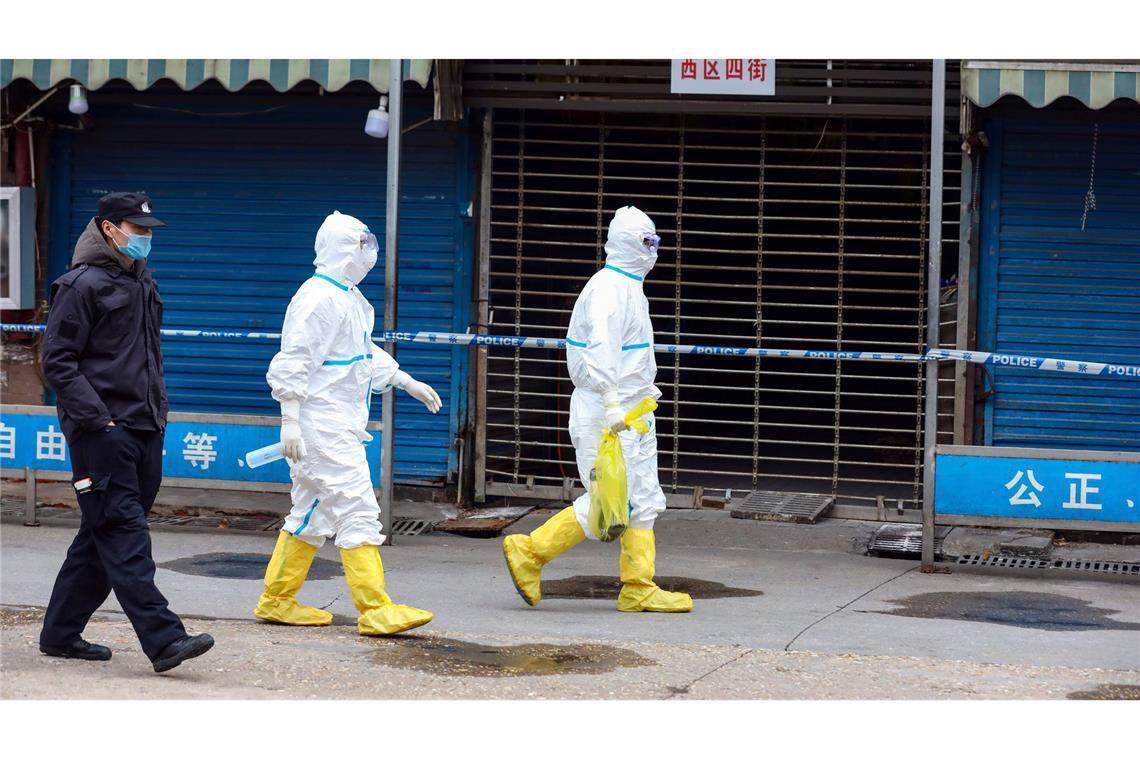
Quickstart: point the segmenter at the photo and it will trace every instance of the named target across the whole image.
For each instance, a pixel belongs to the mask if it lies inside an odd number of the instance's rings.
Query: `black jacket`
[[[123,268],[110,245],[104,239],[93,218],[77,242],[71,269],[51,285],[52,300],[42,352],[42,366],[46,382],[57,395],[57,410],[63,434],[71,441],[82,432],[101,429],[111,422],[138,430],[165,431],[168,408],[160,343],[163,306],[156,283],[142,260],[129,270]]]

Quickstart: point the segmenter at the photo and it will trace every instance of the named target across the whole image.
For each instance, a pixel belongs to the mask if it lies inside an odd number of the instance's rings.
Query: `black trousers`
[[[186,634],[182,623],[154,583],[155,567],[146,517],[158,492],[162,475],[163,433],[115,427],[81,434],[69,443],[74,481],[87,477],[93,482],[89,491],[77,494],[81,510],[81,525],[58,575],[45,616],[39,643],[49,647],[66,647],[79,638],[88,621],[113,590],[139,638],[143,651],[153,661],[169,645]]]

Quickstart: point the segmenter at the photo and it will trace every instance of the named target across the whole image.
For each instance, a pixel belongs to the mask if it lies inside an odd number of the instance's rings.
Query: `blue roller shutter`
[[[314,235],[323,218],[334,209],[364,219],[381,241],[381,260],[360,287],[376,308],[378,332],[383,324],[386,143],[363,134],[365,107],[337,105],[333,98],[296,102],[284,98],[280,109],[185,96],[186,110],[252,114],[203,116],[172,110],[92,104],[97,127],[72,136],[68,251],[96,210],[98,196],[110,190],[140,190],[153,197],[156,213],[170,225],[157,233],[150,261],[166,303],[166,327],[279,331],[289,298],[312,271]],[[470,318],[471,178],[464,132],[430,122],[406,134],[402,172],[399,329],[404,330],[465,331]],[[263,374],[278,345],[268,341],[167,338],[163,347],[172,410],[277,415]],[[404,369],[438,389],[445,408],[434,416],[405,394],[398,396],[395,473],[400,482],[438,481],[455,473],[458,461],[454,443],[465,403],[466,352],[403,345],[396,354]],[[428,98],[411,97],[406,124],[430,114]],[[375,396],[371,418],[380,418],[380,396]]]
[[[1094,183],[1096,208],[1088,212],[1086,228],[1080,226],[1089,182],[1096,113],[1062,121],[1040,116],[1032,122],[995,119],[984,126],[990,142],[984,173],[979,348],[983,350],[1090,361],[1140,364],[1140,126],[1100,120]],[[1140,383],[998,367],[993,370],[994,394],[986,406],[986,443],[998,445],[1140,451]]]

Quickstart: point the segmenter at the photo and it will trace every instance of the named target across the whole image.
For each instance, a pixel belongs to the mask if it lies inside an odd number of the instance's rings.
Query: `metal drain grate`
[[[264,516],[230,516],[227,518],[229,528],[233,530],[262,531],[279,530],[284,521],[283,518],[277,517],[268,518]]]
[[[185,525],[193,522],[196,518],[188,516],[167,516],[149,515],[147,519],[148,524],[153,525],[168,525],[172,526]]]
[[[814,524],[822,513],[834,503],[834,496],[830,495],[768,491],[756,491],[749,492],[741,504],[730,508],[730,515],[735,518],[803,523]]]
[[[1120,575],[1131,577],[1140,577],[1140,563],[1080,560],[1043,560],[1004,556],[962,555],[956,562],[961,565],[996,567],[1015,569],[1048,569]]]
[[[250,531],[268,531],[279,530],[284,522],[282,517],[227,515],[190,516],[158,515],[151,513],[146,520],[150,526],[180,527],[220,528],[224,520],[226,529]],[[393,523],[392,535],[412,536],[425,534],[433,530],[435,524],[427,520],[399,519]],[[50,508],[40,507],[38,514],[42,518],[59,516],[66,520],[78,521],[80,517],[79,511],[75,509],[54,510]],[[0,514],[7,516],[23,516],[25,512],[22,504],[18,506],[11,503],[4,503],[0,509]]]
[[[434,527],[433,523],[427,520],[409,519],[396,519],[393,523],[390,532],[393,535],[406,536],[416,536],[425,534],[432,531]]]
[[[922,527],[911,524],[887,523],[876,530],[866,551],[871,556],[894,557],[903,557],[920,556],[922,547]],[[934,554],[939,556],[942,552],[944,538],[950,531],[950,527],[936,527],[935,532]]]
[[[1043,569],[1051,565],[1050,561],[1020,557],[1004,556],[964,555],[958,558],[957,563],[961,565],[999,567],[1013,569]]]
[[[277,517],[230,515],[209,515],[191,516],[157,515],[151,514],[148,518],[148,524],[153,526],[190,527],[213,529],[222,529],[263,532],[280,528],[283,522],[283,518]]]

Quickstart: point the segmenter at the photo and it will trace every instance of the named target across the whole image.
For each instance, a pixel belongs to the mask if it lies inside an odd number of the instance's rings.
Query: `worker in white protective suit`
[[[359,612],[358,633],[386,636],[431,622],[431,612],[393,603],[386,593],[379,547],[385,538],[364,449],[371,394],[401,388],[436,414],[442,405],[436,391],[402,371],[396,361],[371,340],[375,311],[357,286],[377,262],[378,243],[365,224],[353,217],[335,212],[322,223],[315,240],[315,275],[301,285],[289,304],[282,329],[281,349],[272,360],[266,377],[281,408],[281,441],[284,455],[290,462],[292,507],[267,568],[264,591],[253,614],[267,621],[296,625],[327,625],[333,617],[329,612],[299,604],[296,599],[315,554],[326,539],[335,536],[351,595]]]
[[[593,275],[575,302],[568,330],[567,364],[575,389],[571,397],[569,429],[582,484],[588,489],[603,427],[618,432],[626,465],[630,510],[629,526],[621,535],[620,576],[623,584],[618,601],[619,611],[688,612],[693,608],[689,594],[666,591],[655,585],[655,519],[667,506],[658,479],[656,428],[652,415],[648,416],[649,432],[642,434],[627,428],[624,419],[629,408],[646,397],[658,399],[662,392],[654,385],[656,370],[648,302],[642,290],[643,280],[655,263],[660,240],[651,219],[633,205],[618,209],[608,229],[605,267]],[[515,587],[528,604],[535,606],[541,598],[540,568],[590,535],[588,516],[590,499],[589,491],[529,535],[510,535],[504,541],[504,553]]]

